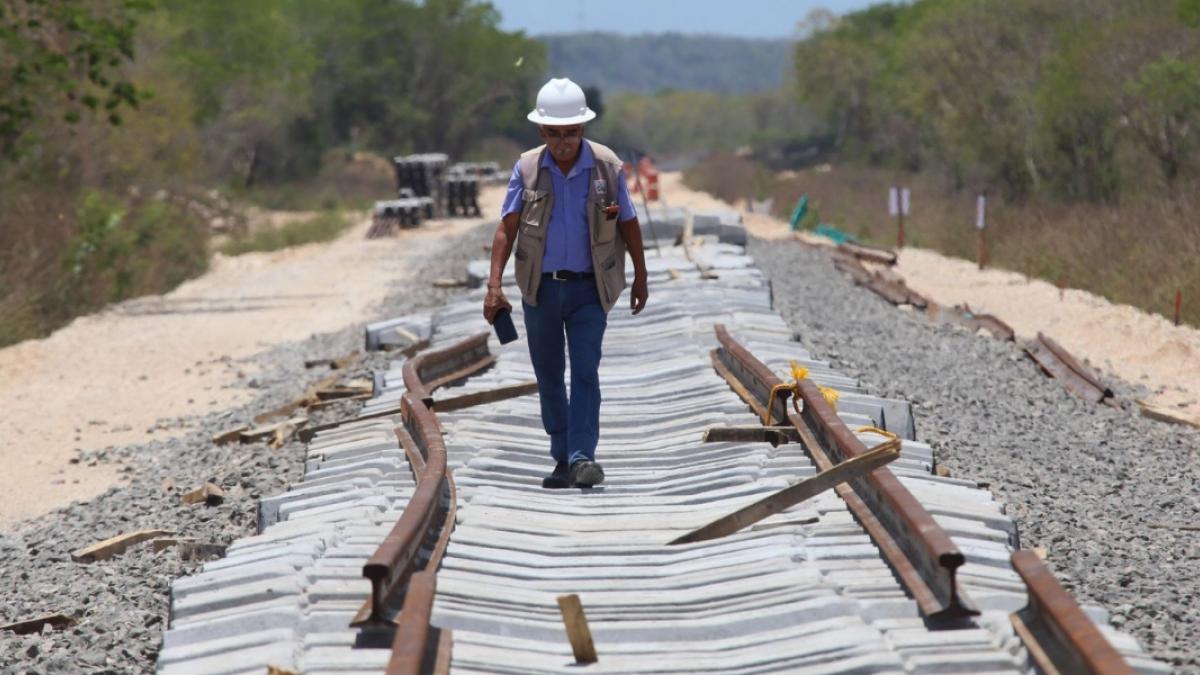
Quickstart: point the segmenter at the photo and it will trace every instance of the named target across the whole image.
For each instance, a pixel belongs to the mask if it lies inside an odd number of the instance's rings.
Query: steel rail
[[[861,500],[869,514],[860,508],[852,509],[882,552],[924,616],[935,621],[954,621],[980,613],[957,582],[956,571],[965,561],[965,557],[938,524],[889,468],[882,467],[849,482],[856,497]],[[806,379],[798,382],[798,390],[804,405],[800,415],[788,415],[786,400],[789,391],[769,402],[772,418],[790,420],[803,438],[811,439],[804,444],[811,452],[820,449],[825,455],[820,463],[840,462],[865,454],[868,450],[841,420],[814,383]],[[715,356],[742,385],[742,389],[758,399],[760,407],[765,406],[771,392],[784,383],[730,335],[722,324],[714,326],[720,347]]]
[[[423,606],[420,593],[412,593],[411,583],[419,563],[419,554],[435,531],[441,534],[424,569],[435,570],[446,544],[457,502],[453,482],[447,470],[447,454],[438,420],[425,401],[437,387],[469,376],[493,364],[496,358],[487,351],[488,334],[483,333],[443,349],[420,354],[408,360],[403,367],[403,377],[407,390],[399,402],[405,428],[397,429],[397,436],[412,464],[417,487],[396,524],[363,567],[363,575],[372,582],[372,595],[359,611],[350,625],[362,628],[396,628],[396,641],[410,634],[412,630],[400,630],[396,621],[394,603],[401,590],[408,586],[401,609]],[[417,623],[423,622],[427,630],[430,606],[409,613]],[[406,618],[406,628],[414,624]]]
[[[1097,675],[1130,675],[1134,672],[1122,655],[1113,647],[1075,601],[1059,583],[1051,571],[1033,551],[1019,550],[1012,554],[1011,561],[1013,567],[1028,588],[1028,606],[1010,616],[1014,629],[1026,645],[1032,659],[1043,673],[1056,674],[1087,673]]]
[[[1088,369],[1081,364],[1064,348],[1051,338],[1039,332],[1036,339],[1023,345],[1024,349],[1039,365],[1046,373],[1062,381],[1065,387],[1077,396],[1093,402],[1107,402],[1112,400],[1114,395],[1111,389],[1102,384]]]
[[[944,546],[955,546],[886,466],[851,484],[842,483],[837,489],[856,518],[862,523],[928,618],[955,617],[974,611],[954,578],[954,571],[961,563],[961,554]],[[1099,675],[1129,675],[1132,669],[1033,551],[1019,550],[1012,554],[1011,564],[1028,589],[1028,605],[1010,616],[1014,629],[1042,673],[1093,673]],[[833,465],[832,454],[842,461],[865,450],[809,380],[801,380],[798,388],[805,405],[802,414],[788,416],[819,469],[824,470]],[[761,417],[769,391],[782,382],[719,325],[715,327],[721,348],[713,352],[714,366]],[[780,396],[771,403],[782,413],[786,408],[786,401]],[[931,598],[938,603],[928,612],[926,601]],[[950,602],[960,607],[945,606],[948,591]],[[897,500],[899,490],[908,496]]]

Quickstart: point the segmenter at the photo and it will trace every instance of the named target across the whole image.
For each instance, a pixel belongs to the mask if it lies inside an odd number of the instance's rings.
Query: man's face
[[[542,125],[539,129],[540,136],[555,159],[565,161],[574,157],[582,140],[584,129],[583,125],[558,126]]]

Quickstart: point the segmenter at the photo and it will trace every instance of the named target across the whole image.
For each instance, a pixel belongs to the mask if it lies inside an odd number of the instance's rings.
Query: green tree
[[[49,114],[74,124],[86,113],[102,114],[111,124],[120,124],[122,109],[136,106],[144,94],[120,73],[121,66],[133,59],[135,32],[138,16],[150,6],[149,0],[109,0],[103,3],[84,0],[7,0],[0,8],[0,155],[10,159],[18,154],[18,145],[40,114]]]
[[[161,0],[163,10],[156,27],[161,31],[167,57],[182,80],[190,87],[195,108],[195,122],[202,132],[211,163],[221,176],[237,176],[237,182],[252,186],[264,169],[278,173],[281,165],[288,163],[288,132],[310,109],[311,78],[317,61],[310,42],[304,36],[285,3],[263,2],[229,2],[221,0]]]

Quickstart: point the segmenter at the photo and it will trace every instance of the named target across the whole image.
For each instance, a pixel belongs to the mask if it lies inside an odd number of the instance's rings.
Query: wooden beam
[[[205,503],[210,506],[220,505],[224,500],[225,494],[222,488],[210,482],[205,482],[204,484],[182,495],[181,499],[184,504],[192,504]]]
[[[816,475],[807,478],[669,542],[672,545],[710,540],[730,535],[750,525],[782,511],[851,479],[885,465],[899,458],[900,439],[891,439],[862,455],[852,458]]]
[[[243,425],[212,436],[212,442],[216,445],[222,445],[236,441],[240,439],[242,433],[248,431],[250,427]]]
[[[48,625],[57,630],[69,627],[76,623],[75,619],[62,614],[52,614],[5,624],[0,626],[0,632],[7,631],[20,635],[27,634],[41,633],[44,626]]]
[[[557,601],[562,615],[568,638],[571,644],[576,663],[584,664],[597,662],[598,658],[581,602],[577,594],[557,596]]]
[[[426,398],[423,402],[437,412],[447,412],[522,396],[537,392],[537,382],[532,380],[520,383],[443,399]]]
[[[303,416],[299,416],[285,421],[244,431],[240,435],[240,440],[244,443],[249,443],[273,438],[278,430],[290,427],[294,430],[307,424],[308,418]]]
[[[71,557],[74,562],[86,563],[106,559],[124,552],[128,547],[141,542],[163,536],[173,534],[170,530],[159,529],[145,529],[119,535],[76,550],[71,553]]]
[[[1140,409],[1142,415],[1148,418],[1169,423],[1184,425],[1196,428],[1200,428],[1200,419],[1189,417],[1179,411],[1164,407],[1151,404],[1141,400],[1137,400],[1136,402]]]

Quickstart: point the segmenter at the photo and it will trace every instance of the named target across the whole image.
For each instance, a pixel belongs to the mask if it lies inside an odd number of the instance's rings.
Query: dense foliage
[[[919,0],[910,4],[881,4],[843,17],[817,16],[812,22],[813,34],[796,47],[796,79],[801,99],[820,114],[843,156],[899,169],[943,171],[955,184],[972,190],[993,189],[1014,197],[1041,194],[1088,201],[1117,201],[1124,192],[1175,186],[1196,176],[1200,121],[1200,7],[1194,0]]]
[[[444,151],[460,156],[492,137],[530,135],[523,116],[544,74],[544,46],[522,34],[499,30],[499,15],[491,5],[473,0],[289,0],[285,2],[236,2],[232,0],[5,0],[0,13],[0,345],[41,334],[77,314],[132,295],[166,290],[207,265],[209,221],[227,217],[228,197],[247,197],[282,204],[328,207],[387,182],[387,158],[396,153]]]

